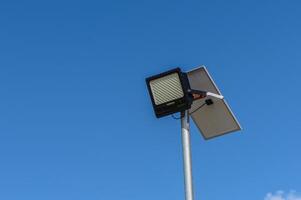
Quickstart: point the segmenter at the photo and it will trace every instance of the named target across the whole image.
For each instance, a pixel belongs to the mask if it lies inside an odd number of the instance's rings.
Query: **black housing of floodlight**
[[[186,73],[182,72],[180,68],[176,68],[171,70],[146,78],[146,82],[151,99],[154,111],[157,118],[158,118],[178,112],[181,112],[191,108],[191,105],[193,101],[193,97],[190,91],[191,91],[189,81]]]

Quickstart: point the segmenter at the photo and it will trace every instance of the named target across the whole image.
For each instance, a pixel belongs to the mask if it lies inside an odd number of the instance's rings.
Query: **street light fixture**
[[[186,73],[182,72],[180,68],[176,68],[160,74],[146,78],[146,81],[156,117],[158,118],[179,112],[181,113],[182,146],[183,150],[185,190],[185,194],[186,200],[193,200],[192,168],[191,163],[190,136],[190,125],[189,120],[191,115],[193,120],[205,139],[209,139],[232,132],[241,130],[241,127],[224,98],[205,67],[201,66]]]
[[[189,91],[190,87],[188,79],[187,74],[182,72],[180,68],[176,68],[166,72],[147,78],[146,80],[150,96],[152,101],[153,107],[155,114],[158,118],[178,112],[184,111],[191,108],[192,100],[192,96],[186,92]]]

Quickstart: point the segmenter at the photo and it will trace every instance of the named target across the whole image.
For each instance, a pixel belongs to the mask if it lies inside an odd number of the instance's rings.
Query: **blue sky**
[[[184,199],[180,122],[168,117],[155,119],[144,80],[145,77],[179,66],[186,71],[202,64],[207,66],[243,127],[244,131],[207,141],[202,138],[195,126],[192,126],[192,149],[195,195],[196,199],[267,200],[288,200],[299,199],[298,194],[301,190],[301,134],[299,95],[300,88],[301,2],[295,1],[154,1],[0,1],[0,183],[0,199],[11,200],[27,199],[34,200],[75,200],[88,199],[123,200]]]

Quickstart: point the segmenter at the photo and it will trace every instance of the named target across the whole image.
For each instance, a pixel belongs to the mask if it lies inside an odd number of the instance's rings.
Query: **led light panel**
[[[150,86],[153,96],[155,104],[158,105],[177,99],[182,98],[184,95],[181,83],[179,77],[178,73],[175,73],[150,81]]]
[[[146,82],[151,99],[156,117],[158,118],[172,114],[177,112],[181,112],[186,110],[190,108],[192,103],[192,95],[187,94],[190,88],[188,79],[187,74],[182,72],[180,68],[176,68],[147,78],[146,77]]]

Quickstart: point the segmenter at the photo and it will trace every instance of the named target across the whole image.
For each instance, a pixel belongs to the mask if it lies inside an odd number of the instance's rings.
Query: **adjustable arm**
[[[193,96],[193,100],[196,100],[204,98],[208,95],[207,94],[205,91],[196,90],[192,89],[189,89],[188,92]]]

